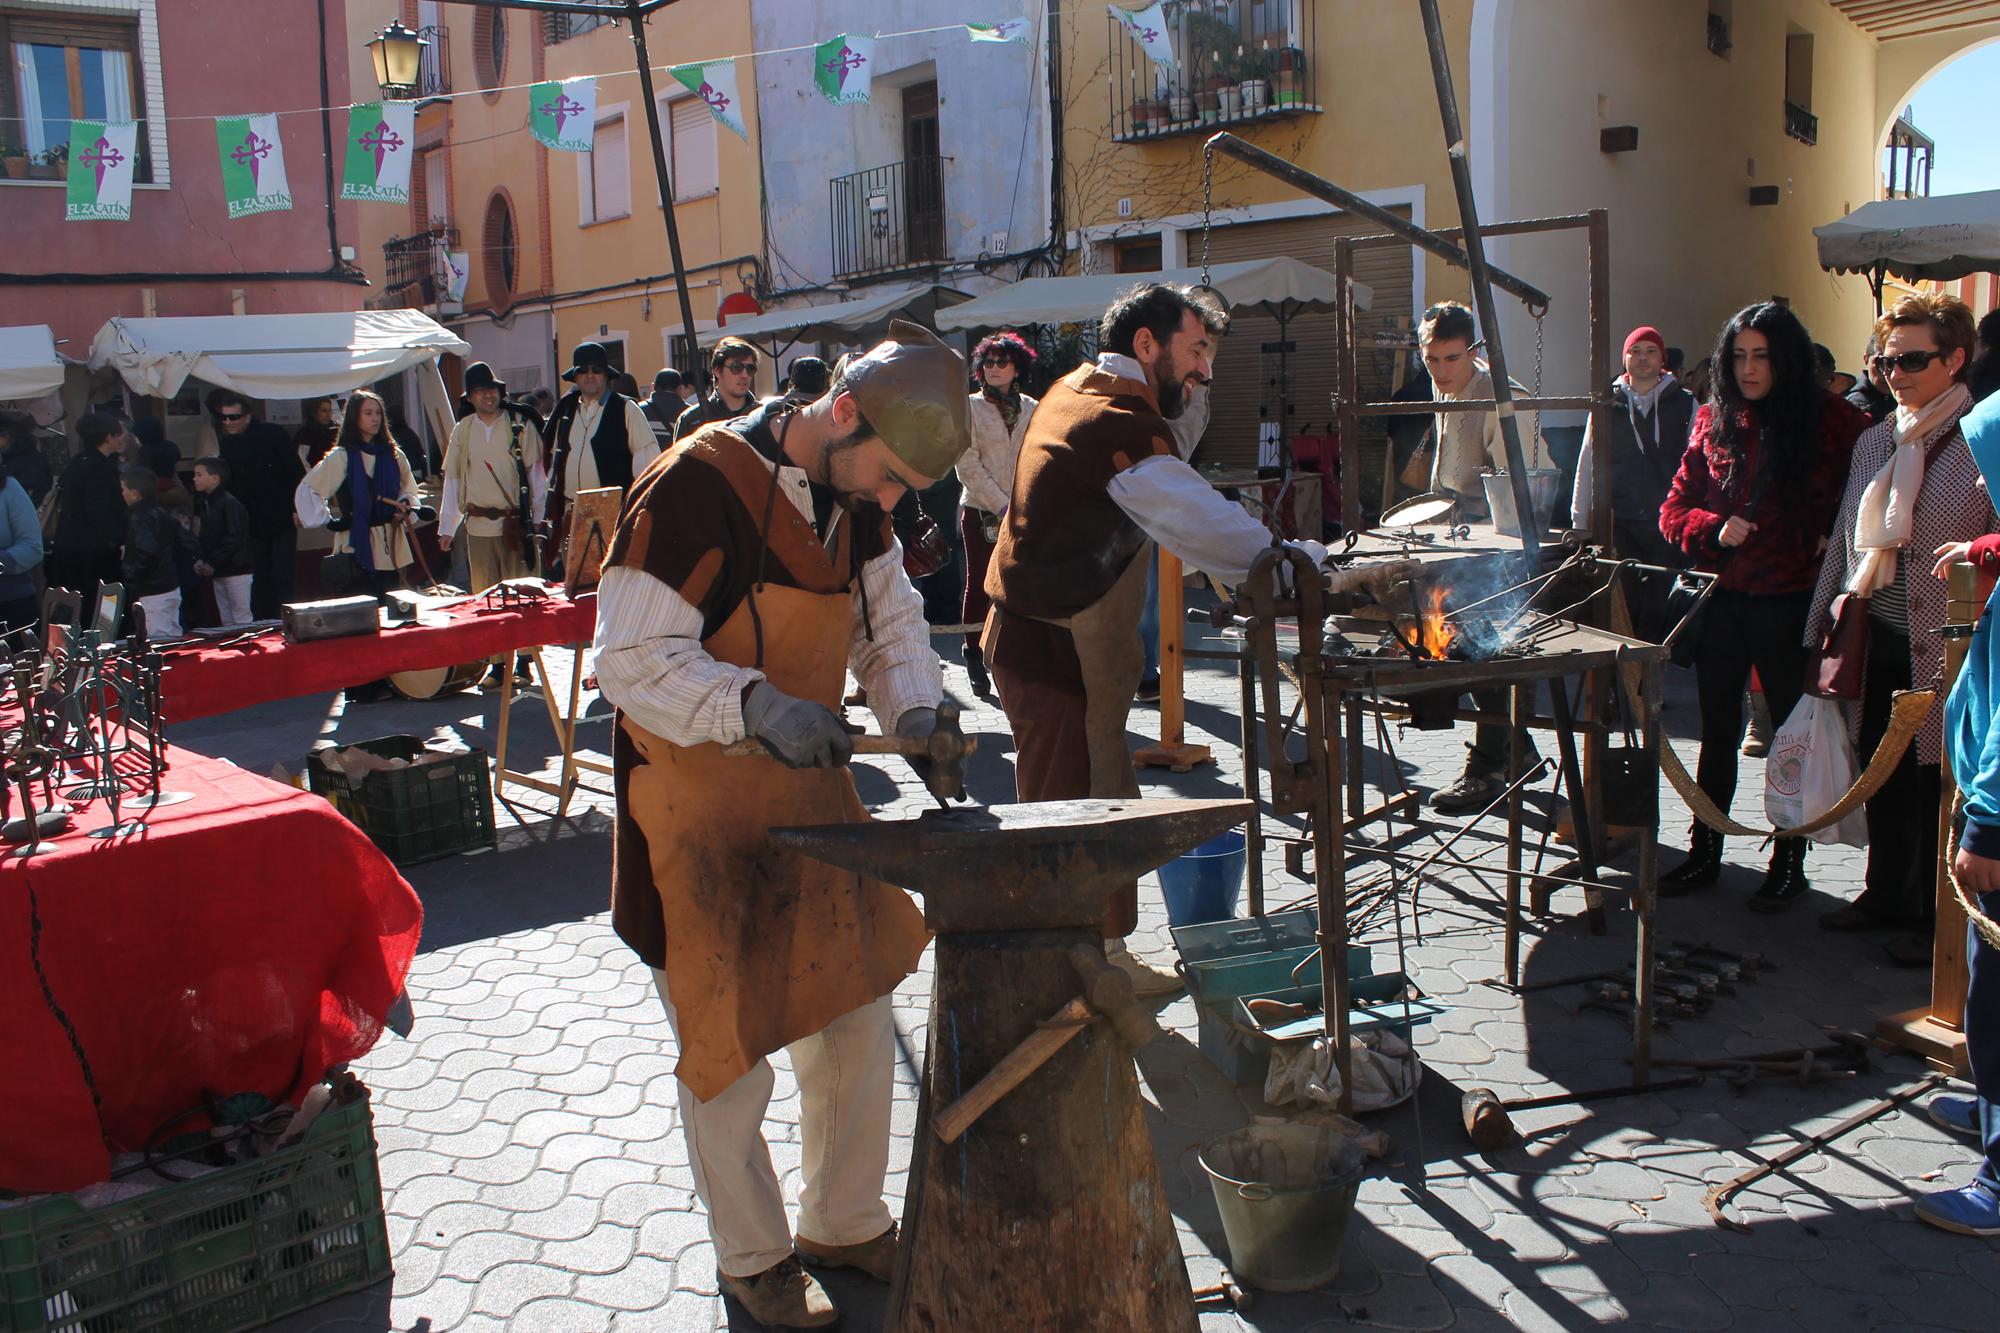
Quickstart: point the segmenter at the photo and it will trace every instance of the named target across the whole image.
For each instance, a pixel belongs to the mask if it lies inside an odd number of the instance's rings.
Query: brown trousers
[[[1085,723],[1086,697],[1080,673],[1070,680],[1028,679],[995,661],[990,670],[1014,737],[1017,799],[1026,802],[1084,799],[1090,796],[1091,774],[1090,755]],[[1103,930],[1106,938],[1122,938],[1137,928],[1137,882],[1112,894]]]

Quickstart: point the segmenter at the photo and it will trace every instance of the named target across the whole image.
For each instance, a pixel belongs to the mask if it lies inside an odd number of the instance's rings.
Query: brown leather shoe
[[[873,1239],[852,1245],[832,1245],[812,1241],[802,1236],[796,1237],[795,1245],[800,1258],[806,1263],[816,1267],[856,1269],[880,1281],[887,1282],[891,1279],[896,1261],[898,1245],[898,1226],[893,1222],[888,1229]]]
[[[803,1270],[797,1257],[788,1257],[763,1273],[744,1279],[718,1273],[720,1292],[736,1300],[764,1329],[772,1330],[832,1329],[840,1323],[840,1313],[817,1280]]]

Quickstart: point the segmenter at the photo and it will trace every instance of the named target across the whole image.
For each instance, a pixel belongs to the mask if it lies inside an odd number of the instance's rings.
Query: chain
[[[1530,308],[1536,331],[1534,369],[1533,396],[1538,399],[1543,395],[1544,356],[1546,307]],[[1535,413],[1535,440],[1545,445],[1542,429],[1542,415],[1539,407]]]
[[[1204,143],[1203,186],[1203,218],[1201,244],[1201,285],[1205,288],[1210,286],[1210,238],[1212,226],[1213,143]]]
[[[102,1100],[91,1065],[72,1021],[57,1001],[41,959],[41,943],[43,928],[36,891],[24,874],[22,880],[27,893],[29,912],[29,960],[41,990],[45,1005],[64,1032],[78,1066],[98,1119],[100,1134],[108,1146],[111,1141],[104,1125]],[[30,833],[33,834],[33,813],[29,812]]]

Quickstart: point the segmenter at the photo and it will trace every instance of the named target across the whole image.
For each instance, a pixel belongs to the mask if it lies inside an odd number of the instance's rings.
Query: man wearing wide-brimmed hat
[[[725,424],[707,424],[637,482],[603,564],[595,661],[603,695],[617,706],[613,928],[651,966],[678,1043],[679,1107],[700,1197],[708,1210],[722,1286],[767,1326],[828,1327],[839,1314],[799,1262],[856,1268],[886,1281],[897,1251],[892,1215],[883,1200],[895,1050],[888,995],[915,967],[928,939],[920,913],[903,890],[769,845],[770,827],[865,818],[846,764],[852,747],[839,712],[846,671],[856,674],[885,730],[925,737],[936,727],[943,677],[886,511],[947,474],[967,443],[964,359],[926,330],[898,320],[881,345],[841,363],[826,394],[803,407],[776,398]],[[790,1050],[807,1153],[796,1237],[761,1132],[774,1078],[766,1056]],[[727,757],[724,746],[754,736],[768,755]]]
[[[545,516],[559,528],[569,499],[581,491],[615,486],[628,489],[634,479],[662,451],[638,402],[610,388],[614,371],[604,346],[588,341],[576,345],[572,366],[561,376],[576,387],[560,399],[547,425],[547,438],[552,454]]]
[[[438,532],[440,549],[449,551],[462,519],[471,591],[483,591],[503,580],[529,574],[537,563],[529,539],[535,516],[541,509],[548,478],[545,445],[528,408],[505,401],[506,386],[485,362],[474,362],[465,370],[463,404],[472,410],[453,427],[444,456]]]

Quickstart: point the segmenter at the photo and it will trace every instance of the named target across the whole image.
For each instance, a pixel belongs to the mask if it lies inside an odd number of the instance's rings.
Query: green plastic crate
[[[306,762],[311,791],[323,795],[396,865],[409,865],[495,846],[490,779],[486,751],[474,749],[441,761],[407,769],[368,773],[357,782],[323,762],[323,751],[315,751]],[[415,736],[394,735],[355,743],[360,749],[384,758],[414,759],[425,751],[424,743]]]
[[[369,1103],[365,1100],[323,1112],[300,1143],[262,1158],[161,1187],[135,1199],[87,1210],[66,1196],[0,1212],[0,1315],[15,1333],[222,1333],[257,1328],[281,1316],[387,1279],[392,1273]]]

